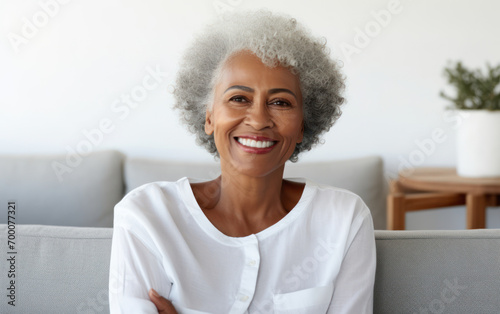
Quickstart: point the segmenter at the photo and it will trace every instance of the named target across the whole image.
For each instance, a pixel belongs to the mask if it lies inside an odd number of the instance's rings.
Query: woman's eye
[[[290,107],[291,105],[291,103],[285,100],[279,99],[275,100],[271,102],[272,105],[276,105],[282,107]]]
[[[239,102],[245,102],[247,101],[245,97],[241,96],[234,96],[230,98],[230,101]]]

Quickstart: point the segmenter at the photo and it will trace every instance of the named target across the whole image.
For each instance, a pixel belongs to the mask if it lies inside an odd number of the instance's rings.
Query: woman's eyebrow
[[[249,92],[254,92],[254,89],[251,88],[246,86],[238,85],[234,85],[230,87],[225,90],[224,93],[225,93],[230,90],[235,89],[239,89]]]
[[[297,99],[297,97],[291,90],[284,88],[275,88],[269,90],[269,94],[274,94],[282,92],[289,93]],[[224,93],[225,93],[230,90],[235,89],[240,89],[249,92],[254,92],[254,89],[251,88],[246,86],[240,85],[233,85],[225,90]]]
[[[269,90],[269,94],[273,94],[283,92],[291,94],[296,100],[297,98],[297,97],[291,90],[284,88],[277,88]]]

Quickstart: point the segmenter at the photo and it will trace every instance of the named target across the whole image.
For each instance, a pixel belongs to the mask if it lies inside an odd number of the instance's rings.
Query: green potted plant
[[[459,110],[464,118],[458,127],[457,138],[457,171],[460,176],[469,177],[500,177],[500,65],[494,67],[488,64],[485,73],[479,69],[468,70],[460,61],[445,68],[444,73],[449,83],[455,90],[455,96],[450,96],[441,91],[440,95],[452,103],[451,108]]]

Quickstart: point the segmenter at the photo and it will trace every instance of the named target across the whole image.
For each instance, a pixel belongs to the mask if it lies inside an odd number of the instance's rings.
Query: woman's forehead
[[[217,85],[222,85],[226,86],[234,84],[243,85],[247,84],[256,85],[272,85],[272,88],[289,88],[300,92],[300,82],[297,76],[291,72],[288,68],[281,66],[270,67],[266,65],[254,54],[245,51],[235,54],[228,58],[222,67]]]

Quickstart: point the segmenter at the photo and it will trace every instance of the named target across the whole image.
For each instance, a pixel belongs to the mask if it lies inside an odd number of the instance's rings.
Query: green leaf
[[[482,69],[468,70],[459,60],[454,64],[450,62],[450,66],[446,67],[443,72],[449,84],[454,87],[455,93],[455,97],[447,95],[441,90],[440,96],[452,102],[454,108],[459,109],[500,110],[500,65],[494,66],[488,63],[486,65],[486,71],[483,73]]]

